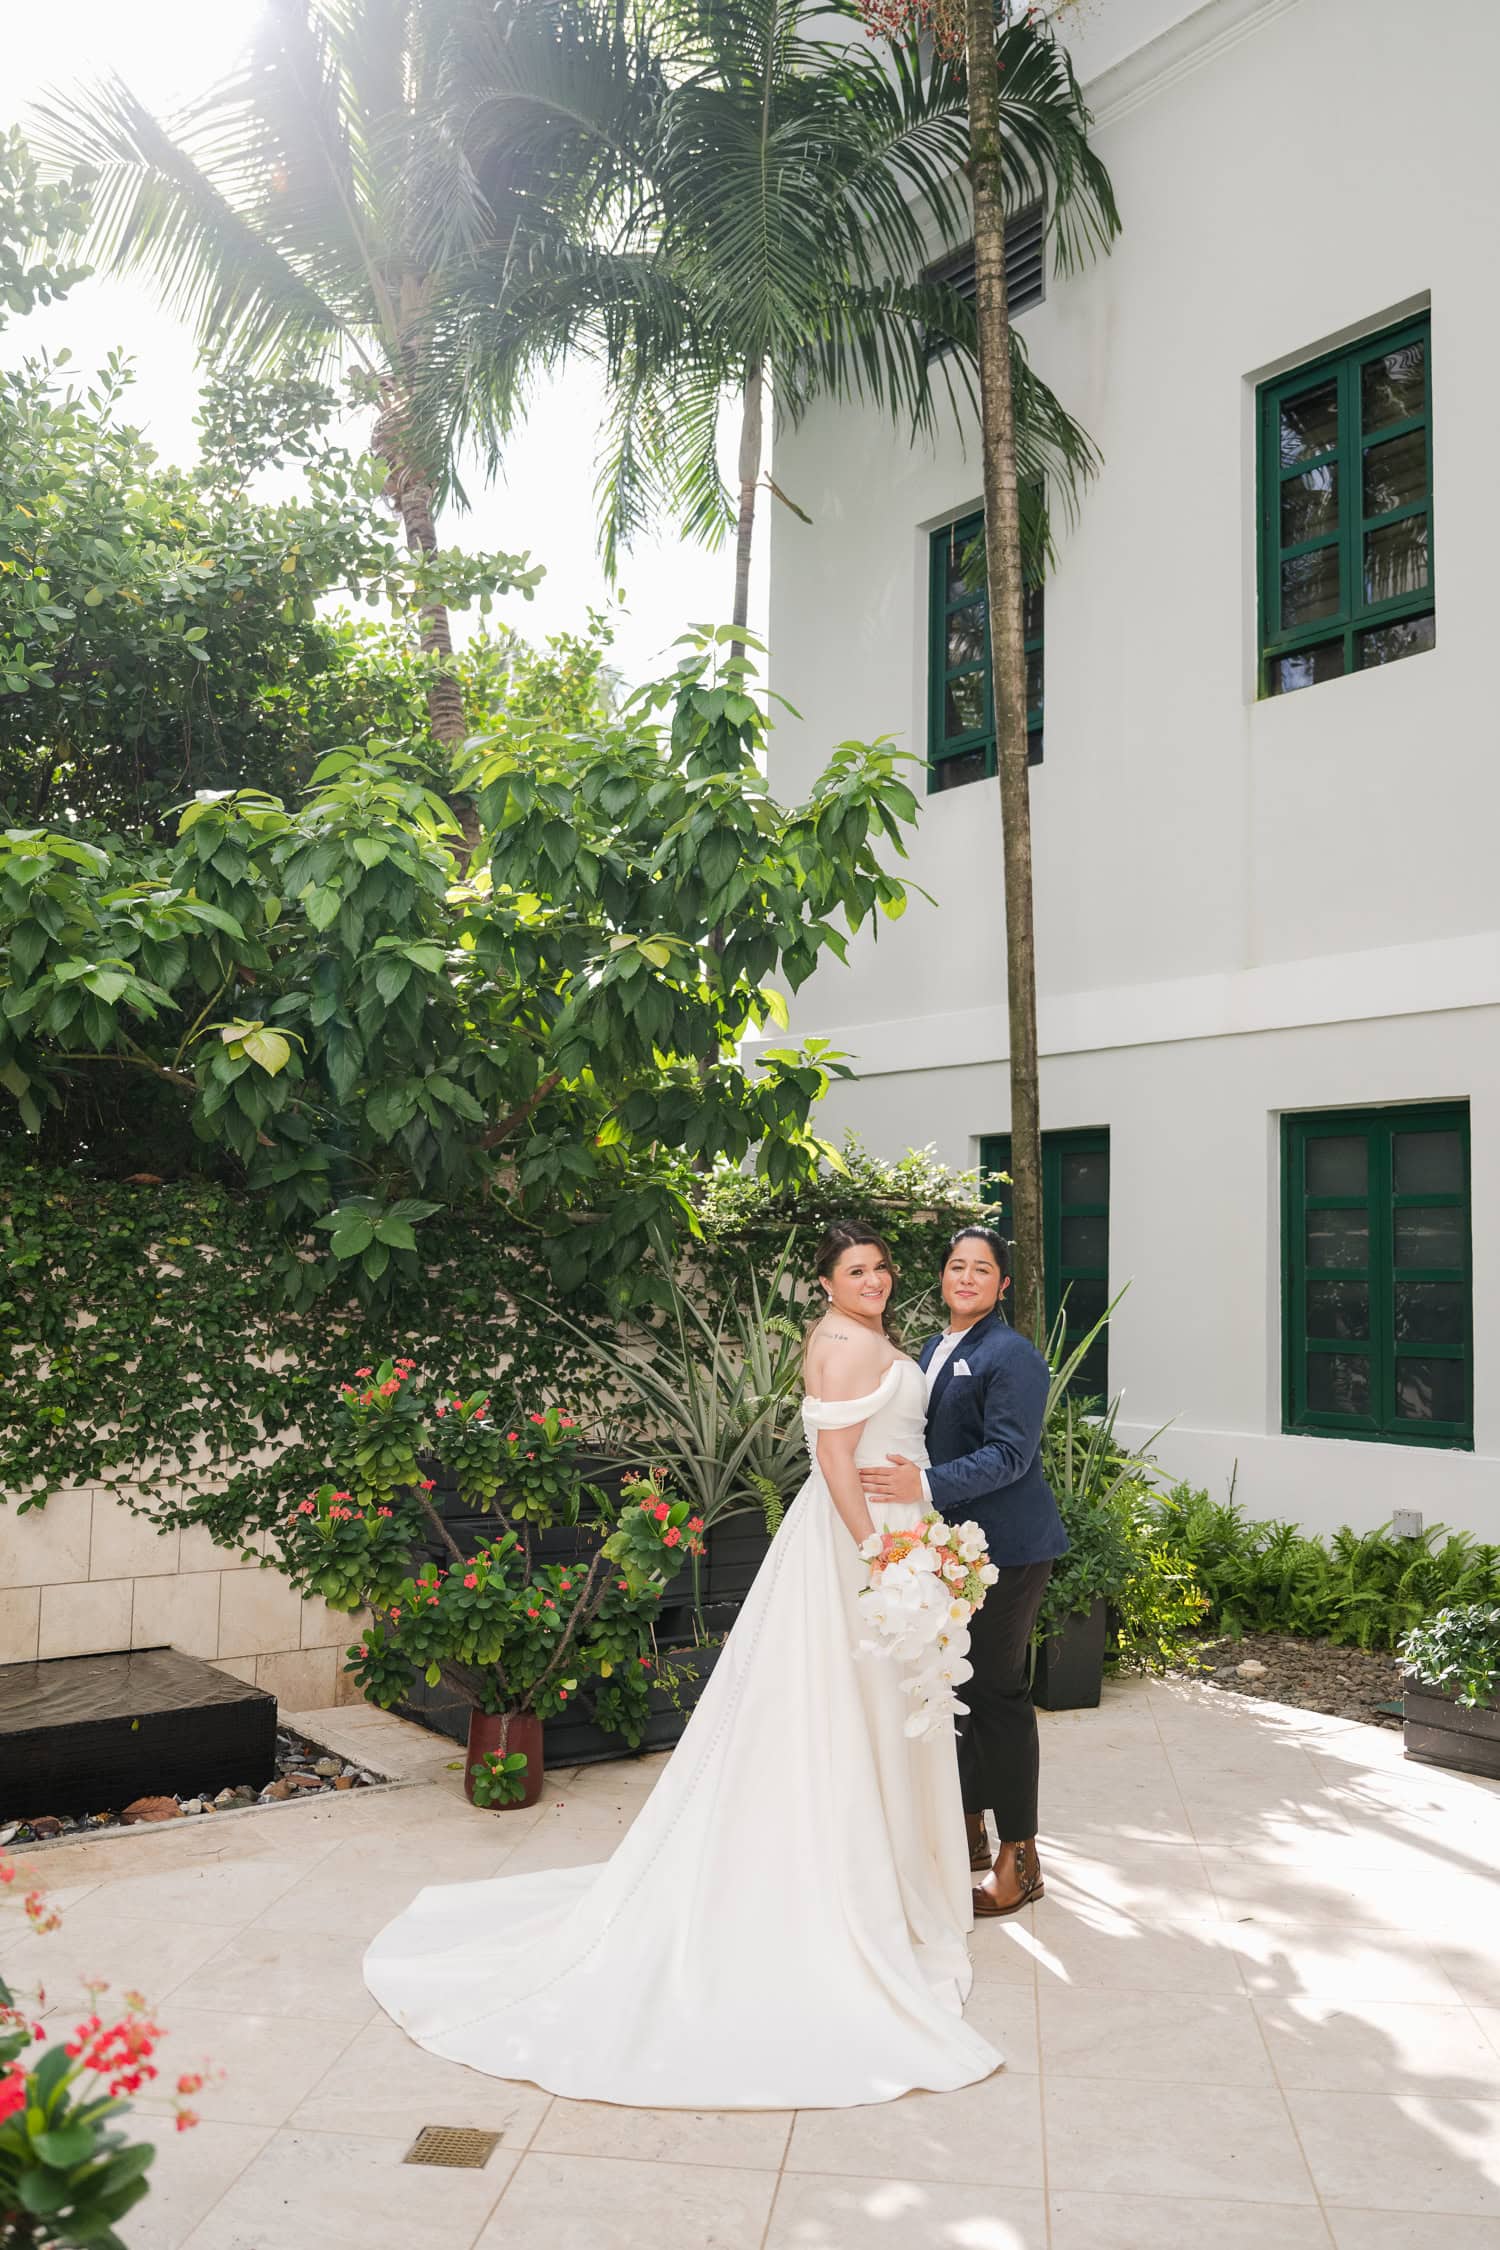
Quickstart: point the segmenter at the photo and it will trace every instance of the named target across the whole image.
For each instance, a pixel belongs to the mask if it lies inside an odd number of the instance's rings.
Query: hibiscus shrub
[[[343,1610],[371,1615],[363,1637],[348,1649],[346,1667],[369,1701],[387,1709],[409,1698],[418,1675],[434,1686],[444,1682],[478,1710],[558,1716],[584,1688],[603,1694],[611,1728],[635,1744],[644,1731],[655,1659],[653,1624],[663,1590],[684,1557],[702,1553],[702,1523],[653,1470],[624,1481],[618,1503],[581,1476],[575,1423],[555,1408],[531,1413],[506,1432],[491,1424],[489,1397],[445,1387],[424,1404],[410,1358],[357,1369],[355,1382],[341,1384],[340,1481],[328,1480],[291,1508],[277,1531],[283,1569],[298,1587]],[[494,1532],[464,1553],[434,1505],[428,1462],[453,1480],[466,1511],[492,1516]],[[560,1526],[581,1531],[582,1557],[563,1564],[542,1554],[540,1534]],[[427,1540],[434,1531],[448,1553],[445,1564],[425,1559]]]

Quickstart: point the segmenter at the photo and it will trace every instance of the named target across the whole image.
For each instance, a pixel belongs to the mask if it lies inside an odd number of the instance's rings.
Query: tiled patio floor
[[[426,1882],[581,1862],[606,1855],[651,1786],[659,1760],[553,1777],[535,1813],[484,1815],[465,1808],[442,1741],[365,1709],[299,1715],[293,1723],[415,1786],[205,1820],[36,1855],[67,1916],[59,1934],[35,1939],[8,1904],[0,1928],[4,1973],[22,1983],[43,1972],[58,2010],[81,1973],[143,1987],[172,2033],[162,2058],[179,2070],[211,2055],[228,2079],[202,2101],[203,2127],[161,2141],[153,2194],[124,2228],[135,2250],[1051,2250],[1500,2250],[1500,1787],[1404,1763],[1398,1735],[1171,1682],[1111,1688],[1102,1711],[1044,1719],[1047,1898],[1020,1921],[976,1931],[973,2018],[1005,2048],[1009,2067],[986,2085],[862,2111],[751,2115],[647,2113],[555,2099],[426,2057],[377,2013],[358,1976],[364,1942]],[[423,2123],[468,2124],[501,2132],[502,2145],[479,2173],[403,2168],[400,2158]]]

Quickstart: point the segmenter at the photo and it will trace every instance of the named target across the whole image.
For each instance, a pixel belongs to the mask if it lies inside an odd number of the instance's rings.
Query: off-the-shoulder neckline
[[[803,1403],[818,1406],[834,1405],[839,1407],[861,1404],[864,1400],[878,1397],[895,1371],[904,1364],[920,1370],[917,1361],[908,1354],[899,1352],[892,1358],[874,1391],[845,1400],[830,1401],[811,1393],[805,1393]]]

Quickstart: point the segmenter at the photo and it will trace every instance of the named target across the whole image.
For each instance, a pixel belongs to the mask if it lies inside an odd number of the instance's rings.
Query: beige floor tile
[[[170,2004],[162,2010],[165,2034],[155,2054],[160,2073],[156,2091],[142,2098],[142,2108],[154,2109],[169,2105],[179,2076],[211,2066],[212,2080],[190,2103],[206,2120],[272,2126],[286,2122],[304,2095],[318,2082],[355,2034],[351,2026],[302,2017],[278,2017],[186,2009]]]
[[[1471,2011],[1460,2006],[1379,2003],[1285,1995],[1262,1998],[1256,2005],[1277,2078],[1285,2088],[1386,2094],[1399,2091],[1489,2101],[1500,2101],[1500,2056]]]
[[[1413,2094],[1380,2095],[1294,2091],[1286,2098],[1321,2197],[1328,2206],[1500,2218],[1500,2102],[1453,2100]]]
[[[1224,1938],[1241,1962],[1248,1990],[1259,1996],[1275,1993],[1307,1993],[1331,1999],[1392,2004],[1454,2005],[1461,1998],[1431,1950],[1409,1935],[1384,1931],[1343,1930],[1327,1927],[1307,1932],[1237,1921],[1224,1924]]]
[[[1367,2210],[1332,2211],[1328,2217],[1336,2250],[1500,2250],[1500,2218],[1463,2218],[1445,2214],[1439,2223],[1426,2214],[1388,2213]]]
[[[1025,1910],[1014,1917],[977,1923],[968,1938],[975,1991],[995,1983],[1030,1988],[1035,1985],[1040,1944],[1037,1934],[1037,1915],[1045,1919],[1048,1909],[1045,1900],[1040,1908]]]
[[[1050,1894],[1037,1909],[1038,1977],[1043,1987],[1050,1981],[1107,1989],[1186,1993],[1203,1992],[1239,1993],[1244,1989],[1239,1965],[1222,1922],[1185,1923],[1165,1932],[1136,1917],[1113,1909],[1073,1910]]]
[[[1067,2078],[1101,2078],[1266,2088],[1275,2083],[1251,2001],[1244,1995],[1100,1990],[1045,1980],[1038,1986],[1041,2051],[1045,2071]]]
[[[1329,2238],[1323,2217],[1317,2210],[1171,2196],[1071,2192],[1052,2198],[1050,2250],[1273,2250],[1329,2250]]]
[[[268,1903],[254,1924],[258,1930],[339,1934],[367,1941],[408,1906],[421,1890],[434,1885],[471,1883],[499,1874],[511,1855],[492,1841],[468,1836],[433,1844],[422,1838],[399,1836],[372,1847],[368,1840],[346,1840]]]
[[[1044,2197],[1038,2189],[989,2187],[900,2178],[849,2179],[845,2177],[785,2174],[779,2187],[763,2250],[1045,2250],[1048,2241]]]
[[[532,2152],[521,2159],[505,2194],[474,2250],[759,2250],[776,2182],[774,2172],[712,2165],[642,2162]]]
[[[1038,2069],[1037,1998],[1034,1986],[996,1982],[975,1985],[964,2008],[964,2022],[998,2047],[1008,2072],[1033,2076]]]
[[[1116,1907],[1154,1928],[1165,1929],[1183,1922],[1193,1924],[1221,1918],[1221,1906],[1196,1847],[1169,1845],[1138,1846],[1127,1857],[1109,1844],[1096,1842],[1091,1851],[1065,1845],[1041,1850],[1048,1897],[1072,1911],[1094,1907]]]
[[[241,1932],[180,1989],[183,2005],[218,2012],[241,2010],[251,2013],[314,2018],[358,2027],[375,2013],[375,2004],[363,1986],[360,1969],[364,1941],[340,1942],[326,1935],[252,1929]]]
[[[1098,2079],[1064,2079],[1048,2073],[1044,2080],[1049,2185],[1054,2192],[1154,2194],[1293,2205],[1313,2203],[1315,2194],[1279,2093],[1269,2089]]]
[[[128,2250],[178,2250],[269,2140],[271,2127],[208,2120],[180,2135],[170,2123],[161,2131],[161,2120],[141,2112],[134,2137],[152,2140],[158,2153],[150,2171],[151,2192],[122,2223],[119,2231]]]
[[[383,2015],[378,2015],[355,2035],[326,2071],[308,2087],[291,2117],[296,2128],[334,2132],[350,2129],[391,2136],[413,2133],[426,2123],[466,2126],[499,2133],[509,2149],[527,2146],[551,2098],[533,2086],[495,2078],[427,2053]]]
[[[100,1918],[155,1919],[192,1923],[236,1924],[251,1921],[276,1898],[306,1878],[306,1866],[299,1860],[256,1857],[119,1876],[98,1885],[77,1918],[81,1922]]]
[[[903,2177],[997,2186],[1040,2187],[1043,2181],[1039,2081],[1034,2077],[1002,2071],[986,2081],[949,2094],[912,2093],[890,2103],[840,2110],[803,2111],[797,2115],[786,2160],[787,2171],[878,2177],[899,2150]]]
[[[114,2000],[131,1990],[141,1993],[152,2012],[164,2012],[168,2000],[199,1967],[234,1939],[238,1925],[193,1924],[88,1917],[89,1899],[64,1919],[62,1928],[47,1935],[30,1935],[7,1943],[0,1955],[0,1969],[11,1986],[26,1992],[44,1985],[49,2017],[81,2011],[87,1999],[84,1980],[102,1980]]]
[[[1432,1951],[1457,1996],[1472,2007],[1492,2011],[1500,2011],[1500,1962],[1492,1948],[1500,1932],[1500,1913],[1492,1916],[1492,1927],[1482,1947],[1471,1938],[1461,1943],[1450,1943],[1446,1939],[1434,1942]]]
[[[482,2170],[408,2167],[402,2161],[412,2136],[388,2137],[284,2131],[276,2132],[189,2238],[184,2250],[467,2250],[507,2183],[516,2158],[498,2148]]]
[[[644,2159],[696,2166],[715,2165],[776,2171],[784,2160],[793,2120],[791,2112],[761,2111],[697,2112],[676,2109],[650,2110],[559,2098],[554,2100],[537,2132],[533,2146],[545,2153]]]

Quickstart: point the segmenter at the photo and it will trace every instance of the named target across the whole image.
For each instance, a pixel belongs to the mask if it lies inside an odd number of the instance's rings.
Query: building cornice
[[[1085,82],[1085,93],[1097,128],[1105,128],[1201,67],[1211,63],[1275,19],[1303,4],[1303,0],[1207,0],[1187,17]]]

